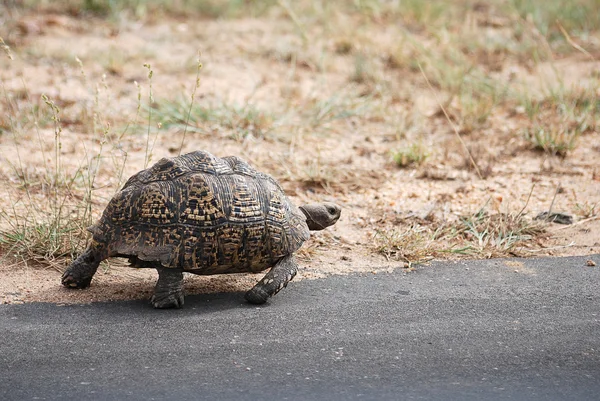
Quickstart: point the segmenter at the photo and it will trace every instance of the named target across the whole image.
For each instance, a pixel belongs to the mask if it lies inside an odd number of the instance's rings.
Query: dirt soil
[[[531,217],[548,210],[570,214],[575,220],[574,225],[547,224],[547,232],[513,253],[522,256],[562,256],[600,253],[600,223],[594,207],[600,202],[600,132],[586,132],[565,159],[531,150],[518,131],[526,119],[519,107],[500,107],[476,132],[460,133],[479,165],[481,178],[473,168],[455,131],[438,108],[439,93],[429,87],[419,72],[382,68],[383,79],[400,95],[388,102],[384,113],[378,109],[383,95],[372,92],[373,83],[350,80],[355,68],[351,56],[335,49],[338,43],[328,37],[304,47],[292,21],[287,18],[218,20],[163,19],[152,23],[117,23],[52,14],[19,15],[18,32],[10,35],[13,60],[3,57],[0,66],[3,96],[15,99],[10,114],[15,117],[16,135],[6,131],[0,136],[0,178],[6,190],[2,210],[18,209],[27,197],[21,183],[26,176],[31,198],[44,198],[45,173],[54,159],[56,132],[50,118],[42,116],[43,93],[61,108],[61,137],[60,154],[63,171],[73,171],[102,154],[94,187],[92,210],[97,217],[110,197],[127,177],[145,167],[147,141],[147,106],[151,86],[154,103],[190,98],[197,76],[196,60],[199,49],[202,66],[195,104],[225,110],[225,104],[262,112],[256,120],[246,115],[238,123],[200,122],[201,130],[187,130],[182,152],[204,149],[220,156],[237,155],[276,177],[294,202],[333,201],[343,206],[342,218],[335,226],[314,235],[299,255],[301,270],[294,282],[336,274],[371,274],[407,266],[404,260],[386,259],[373,245],[378,232],[432,222],[455,221],[484,207],[494,213],[520,213]],[[60,286],[60,271],[68,263],[43,267],[5,260],[0,268],[0,302],[84,302],[149,298],[156,278],[155,271],[129,268],[118,259],[102,266],[89,290],[71,291]],[[544,74],[560,74],[568,82],[582,82],[600,73],[600,64],[576,51],[552,62],[525,67],[508,61],[496,69],[496,77],[531,82],[532,88]],[[152,161],[177,155],[184,134],[182,128],[162,122],[159,105],[151,122]],[[186,276],[186,293],[246,291],[261,275],[203,277]],[[425,163],[400,168],[393,163],[389,152],[417,137],[403,128],[409,119],[429,154]],[[490,257],[484,252],[470,255],[436,252],[435,258]],[[390,42],[385,27],[375,27],[372,34]],[[128,120],[139,124],[120,137]],[[151,66],[152,78],[150,82],[144,62]],[[31,113],[37,113],[38,123],[31,125]],[[124,165],[122,176],[116,172]]]

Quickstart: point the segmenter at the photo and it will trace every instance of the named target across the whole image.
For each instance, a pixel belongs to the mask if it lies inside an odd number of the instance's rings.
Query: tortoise
[[[127,257],[132,267],[157,268],[158,278],[151,302],[155,308],[182,307],[184,302],[183,287],[183,272],[206,275],[269,271],[244,297],[250,303],[261,304],[281,290],[295,276],[298,267],[293,255],[310,236],[310,230],[321,230],[336,223],[340,216],[340,206],[330,202],[307,204],[298,208],[288,198],[276,180],[269,175],[256,170],[240,158],[234,156],[219,158],[203,150],[171,158],[163,158],[154,165],[133,175],[109,203],[97,223],[87,229],[93,234],[89,247],[71,263],[62,276],[62,285],[71,288],[88,288],[101,261],[111,257]]]

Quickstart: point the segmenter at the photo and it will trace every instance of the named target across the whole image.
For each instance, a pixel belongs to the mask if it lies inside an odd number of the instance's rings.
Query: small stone
[[[591,267],[596,266],[596,263],[592,260],[591,259],[586,261],[586,266],[590,266]]]
[[[562,224],[567,225],[573,224],[574,222],[573,216],[563,213],[556,213],[542,212],[537,215],[533,220],[542,220],[554,223]]]

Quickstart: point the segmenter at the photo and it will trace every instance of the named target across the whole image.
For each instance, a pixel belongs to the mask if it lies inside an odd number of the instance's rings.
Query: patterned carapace
[[[129,257],[133,265],[144,267],[145,263],[160,263],[163,267],[180,268],[196,274],[215,274],[262,271],[272,266],[282,257],[296,251],[309,236],[306,218],[299,209],[290,202],[277,182],[269,175],[259,172],[237,157],[218,158],[207,152],[199,151],[173,158],[163,158],[153,166],[131,177],[120,192],[110,201],[98,223],[90,227],[96,247],[106,247],[108,255]]]

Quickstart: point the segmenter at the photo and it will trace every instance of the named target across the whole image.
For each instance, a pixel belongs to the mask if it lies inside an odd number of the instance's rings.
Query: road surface
[[[390,273],[341,276],[295,282],[261,308],[243,303],[243,293],[188,295],[183,310],[155,310],[142,301],[63,306],[48,304],[0,305],[0,400],[401,400],[600,400],[600,267],[585,265],[590,259],[600,266],[600,254],[591,257],[524,260],[497,260],[435,263],[408,273],[400,269]]]

